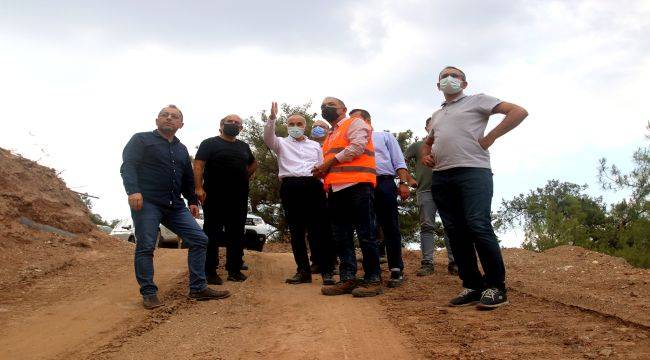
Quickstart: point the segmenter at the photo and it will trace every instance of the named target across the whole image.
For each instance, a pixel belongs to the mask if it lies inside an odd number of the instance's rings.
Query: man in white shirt
[[[332,246],[324,241],[328,230],[320,219],[326,215],[326,199],[323,185],[320,180],[312,175],[312,169],[323,163],[323,156],[320,144],[307,138],[304,134],[306,126],[306,120],[302,115],[296,114],[290,115],[287,119],[288,137],[277,137],[275,133],[275,123],[277,116],[277,103],[273,102],[270,115],[265,126],[264,135],[265,144],[277,155],[279,171],[278,175],[281,180],[280,197],[290,232],[292,249],[297,266],[297,273],[285,281],[290,284],[311,283],[312,279],[305,237],[307,231],[313,243],[311,249],[313,258],[316,259],[322,275],[324,285],[333,285],[334,281],[332,277],[332,261],[326,261],[330,256]]]

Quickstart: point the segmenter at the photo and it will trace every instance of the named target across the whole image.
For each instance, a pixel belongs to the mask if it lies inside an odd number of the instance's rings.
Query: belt
[[[303,181],[301,182],[310,181],[314,181],[314,180],[318,181],[318,179],[313,176],[296,177],[288,176],[282,178],[281,181]]]
[[[378,175],[377,178],[379,180],[386,180],[388,179],[393,180],[397,177],[394,175]]]

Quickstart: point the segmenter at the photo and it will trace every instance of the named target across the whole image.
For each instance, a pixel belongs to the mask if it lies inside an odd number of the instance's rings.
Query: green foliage
[[[79,193],[79,195],[83,203],[85,204],[89,211],[89,215],[90,219],[93,224],[98,225],[110,226],[112,224],[110,224],[101,217],[101,215],[92,212],[93,204],[91,198],[88,194]]]
[[[575,245],[625,258],[631,265],[650,268],[650,206],[648,199],[650,192],[650,147],[637,149],[633,156],[634,169],[627,175],[614,165],[608,165],[606,159],[601,159],[598,178],[604,190],[631,190],[630,197],[608,207],[604,203],[601,197],[595,198],[585,194],[586,186],[552,180],[544,187],[517,196],[511,200],[501,202],[502,206],[496,216],[495,227],[500,230],[523,226],[525,235],[524,248],[540,251],[556,246],[566,244]]]
[[[524,248],[541,251],[555,246],[567,244],[590,247],[602,240],[601,231],[606,224],[605,208],[601,198],[592,198],[582,193],[586,189],[586,185],[580,185],[554,180],[550,180],[545,187],[532,190],[527,194],[520,194],[511,200],[502,202],[502,207],[496,215],[495,227],[499,230],[505,230],[522,225],[525,233]]]
[[[412,192],[412,195],[405,201],[399,200],[399,214],[400,234],[401,232],[403,242],[419,242],[419,212],[416,199],[415,192]],[[394,134],[403,153],[405,153],[407,148],[418,139],[413,137],[413,133],[410,129],[405,131]],[[409,173],[413,175],[415,174],[415,168],[413,163],[407,164]]]

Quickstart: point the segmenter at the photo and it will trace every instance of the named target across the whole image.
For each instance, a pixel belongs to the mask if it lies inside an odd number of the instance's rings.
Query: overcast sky
[[[107,219],[130,216],[119,172],[122,148],[133,133],[154,129],[156,113],[167,103],[177,104],[185,114],[185,127],[176,135],[192,150],[203,139],[217,134],[217,120],[231,112],[247,117],[266,109],[272,101],[300,104],[310,101],[318,105],[325,95],[341,97],[350,108],[361,107],[370,110],[376,129],[398,131],[409,129],[422,136],[424,120],[441,104],[442,97],[435,87],[437,73],[446,65],[457,65],[468,74],[468,93],[485,93],[525,107],[530,114],[521,126],[496,142],[491,149],[495,183],[494,210],[503,199],[545,184],[551,178],[589,185],[592,194],[600,194],[596,181],[598,158],[606,157],[629,169],[632,151],[644,143],[645,125],[650,117],[647,85],[650,81],[650,1],[280,1],[0,1],[0,97],[4,105],[0,145],[58,170],[71,188],[98,196],[94,210]],[[523,233],[504,236],[504,245],[517,245]],[[622,194],[603,193],[610,202]],[[494,116],[489,126],[494,127],[501,118]]]

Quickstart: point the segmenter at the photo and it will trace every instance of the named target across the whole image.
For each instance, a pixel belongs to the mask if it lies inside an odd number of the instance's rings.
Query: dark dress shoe
[[[223,280],[222,279],[218,274],[214,273],[215,274],[206,274],[206,280],[209,285],[221,285],[223,284]]]
[[[230,292],[226,290],[221,291],[212,289],[207,287],[201,291],[195,292],[190,292],[188,296],[191,299],[201,301],[214,300],[226,298],[230,296]]]
[[[163,304],[158,298],[156,294],[152,295],[146,296],[143,296],[143,307],[148,310],[163,306]]]
[[[286,283],[291,284],[311,283],[312,281],[311,273],[303,272],[297,272],[293,277],[289,278],[286,279]]]

